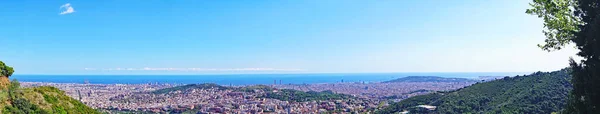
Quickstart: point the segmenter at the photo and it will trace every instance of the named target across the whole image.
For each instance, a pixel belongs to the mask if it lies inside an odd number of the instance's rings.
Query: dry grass
[[[7,89],[7,88],[10,84],[10,79],[9,81],[8,77],[4,76],[0,76],[0,89],[3,89],[1,90],[6,89]]]

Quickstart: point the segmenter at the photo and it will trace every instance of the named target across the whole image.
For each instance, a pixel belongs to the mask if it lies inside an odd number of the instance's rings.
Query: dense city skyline
[[[475,81],[441,82],[427,82],[405,82],[371,83],[343,82],[320,84],[278,84],[276,83],[267,85],[225,86],[230,88],[226,89],[210,88],[184,88],[162,93],[154,93],[158,90],[175,87],[182,87],[182,85],[162,84],[155,84],[151,83],[143,84],[97,84],[63,83],[27,82],[20,83],[25,87],[46,86],[53,86],[65,91],[67,95],[82,102],[90,107],[104,111],[114,111],[153,112],[194,111],[218,113],[266,113],[270,112],[283,113],[291,112],[296,113],[305,113],[328,112],[338,110],[342,112],[372,112],[387,106],[389,100],[399,101],[413,96],[426,94],[435,91],[446,91],[461,88],[475,83]],[[312,100],[301,102],[297,102],[271,98],[264,98],[264,95],[287,89],[292,89],[306,92],[313,91],[311,92],[331,91],[337,94],[343,94],[352,96],[356,98],[320,100]],[[260,87],[274,88],[274,90],[268,91],[261,89],[248,89],[255,92],[240,91],[235,88],[255,88]]]

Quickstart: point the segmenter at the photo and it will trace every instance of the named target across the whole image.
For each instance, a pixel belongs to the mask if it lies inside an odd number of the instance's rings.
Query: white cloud
[[[100,70],[109,71],[155,71],[304,71],[304,69],[288,69],[268,68],[155,68],[146,67],[142,68],[104,68]],[[86,68],[83,70],[97,70],[99,69],[93,68]]]
[[[84,70],[96,70],[98,69],[92,68],[84,68]]]
[[[72,7],[70,3],[67,3],[65,4],[61,6],[60,7],[61,11],[62,10],[60,13],[60,15],[63,15],[73,13],[75,12],[74,8]]]

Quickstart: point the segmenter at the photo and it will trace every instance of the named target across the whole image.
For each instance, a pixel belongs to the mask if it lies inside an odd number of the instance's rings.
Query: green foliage
[[[397,79],[384,82],[384,83],[401,82],[473,82],[476,80],[472,80],[463,78],[447,78],[432,76],[410,76],[406,77],[400,78]]]
[[[488,82],[475,84],[455,91],[434,93],[426,95],[412,97],[393,104],[377,113],[392,113],[407,110],[411,112],[425,112],[430,113],[420,108],[414,108],[418,105],[429,105],[438,106],[434,113],[549,113],[559,111],[565,107],[568,94],[572,87],[569,83],[569,69],[552,72],[538,72],[527,76],[509,77]]]
[[[2,113],[21,114],[48,114],[52,113],[61,114],[98,114],[98,111],[89,107],[77,100],[73,99],[65,94],[64,92],[56,88],[46,86],[30,88],[21,88],[20,83],[16,80],[14,80],[9,83],[8,88],[0,90],[0,98],[2,98],[0,102],[3,106]],[[11,76],[14,71],[12,67],[7,66],[0,60],[0,75],[8,77]],[[43,100],[39,100],[39,96],[43,96]]]
[[[255,92],[255,90],[266,91],[273,91],[274,89],[268,86],[264,85],[252,85],[254,86],[250,86],[239,88],[237,88],[236,91],[249,92]]]
[[[397,103],[394,103],[387,107],[382,110],[376,112],[376,113],[381,114],[389,114],[397,112],[400,112],[404,110],[407,110],[414,113],[416,111],[420,109],[418,108],[414,108],[415,106],[422,105],[426,105],[432,103],[430,102],[434,102],[439,99],[443,96],[443,93],[433,93],[429,94],[412,97],[408,99],[403,100]],[[423,112],[421,111],[420,111],[418,112]]]
[[[43,94],[45,101],[52,104],[57,103],[58,103],[58,99],[55,97],[49,96],[51,95]]]
[[[0,61],[0,76],[4,76],[9,77],[13,74],[14,70],[12,67],[6,65],[4,62]]]
[[[43,110],[36,105],[23,98],[18,98],[14,100],[12,100],[12,106],[6,106],[4,111],[3,112],[3,113],[22,114],[39,114],[43,113],[45,114],[49,114],[47,111]]]
[[[275,92],[271,91],[267,91],[267,94],[263,97],[266,98],[270,98],[277,99],[285,101],[289,101],[302,102],[308,101],[327,100],[337,100],[355,98],[349,95],[332,93],[334,92],[330,91],[325,91],[319,92],[311,91],[305,92],[296,90],[288,89],[282,89]]]
[[[65,113],[65,112],[70,114],[75,113],[82,113],[89,114],[100,113],[95,110],[89,107],[77,100],[65,95],[64,91],[62,91],[54,87],[46,86],[41,86],[43,87],[27,88],[28,89],[33,89],[33,93],[28,93],[31,94],[41,94],[44,98],[45,103],[51,105],[52,111],[54,113]]]
[[[179,86],[168,88],[161,89],[153,91],[152,93],[157,94],[163,94],[176,91],[182,91],[190,89],[213,89],[224,90],[229,89],[231,88],[226,87],[211,83],[205,83],[203,84],[191,84],[180,86]]]
[[[544,19],[544,24],[546,28],[545,32],[547,37],[548,47],[559,47],[563,46],[564,42],[573,42],[580,51],[577,55],[584,58],[578,63],[571,59],[570,64],[573,70],[572,78],[573,90],[570,95],[567,107],[564,113],[595,113],[600,112],[600,46],[600,40],[598,39],[600,36],[600,0],[535,0],[532,4],[533,9],[528,9],[526,13],[537,15]]]
[[[600,1],[596,0],[577,0],[577,5],[575,8],[575,15],[581,18],[582,22],[586,24],[579,26],[580,31],[576,34],[576,38],[572,40],[580,51],[577,55],[585,58],[578,63],[571,59],[571,66],[573,69],[573,77],[572,81],[574,88],[571,94],[568,107],[565,111],[567,113],[596,113],[600,112],[600,46]]]
[[[580,17],[574,15],[574,13],[571,9],[576,5],[576,1],[572,0],[533,0],[533,2],[529,5],[533,8],[525,10],[527,14],[536,15],[544,20],[544,25],[545,29],[543,31],[546,37],[546,44],[542,45],[537,45],[541,48],[548,51],[555,50],[560,50],[564,46],[569,43],[574,39],[576,33],[580,30],[578,26],[582,24]]]
[[[3,112],[4,113],[23,114],[42,113],[49,113],[36,106],[38,105],[33,104],[26,99],[23,98],[19,95],[21,94],[19,90],[20,88],[20,84],[17,80],[13,80],[8,87],[9,99],[11,102],[11,106],[5,106]]]
[[[12,81],[11,81],[9,86],[8,87],[8,93],[9,97],[12,101],[12,99],[17,99],[17,93],[16,93],[20,87],[20,83],[15,79]]]
[[[67,114],[96,114],[100,112],[91,108],[80,102],[65,95],[65,93],[57,88],[46,86],[31,88],[20,88],[18,81],[15,80],[11,82],[8,89],[10,105],[4,107],[3,113],[24,114],[43,114],[48,113]],[[44,101],[36,101],[36,95],[43,96]],[[48,106],[48,109],[42,108],[42,104],[44,106]]]
[[[264,85],[254,85],[256,86],[251,86],[239,88],[236,88],[235,91],[248,92],[253,92],[260,91],[265,92],[264,96],[260,96],[258,97],[265,98],[269,98],[276,99],[284,101],[288,101],[303,102],[307,101],[326,100],[335,100],[350,99],[354,99],[355,97],[348,95],[342,94],[338,94],[331,91],[324,91],[320,92],[310,91],[306,92],[297,90],[289,89],[282,89],[278,90],[274,88]]]

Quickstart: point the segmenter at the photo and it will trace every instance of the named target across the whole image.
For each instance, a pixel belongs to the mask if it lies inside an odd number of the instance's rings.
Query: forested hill
[[[433,76],[410,76],[406,77],[400,78],[397,79],[384,82],[384,83],[401,82],[474,82],[475,80],[468,79],[462,78],[448,78]]]
[[[489,82],[479,83],[460,89],[448,92],[441,92],[425,95],[413,97],[393,104],[377,113],[392,113],[406,111],[413,113],[546,113],[557,112],[564,108],[568,94],[572,87],[569,82],[570,78],[568,68],[563,70],[551,72],[537,72],[529,75],[512,77],[507,77]],[[425,105],[437,106],[435,110],[429,110],[422,108],[416,106]]]
[[[150,93],[157,94],[166,94],[179,91],[184,91],[192,89],[211,89],[226,90],[230,90],[238,92],[250,92],[254,93],[255,91],[259,91],[264,92],[264,95],[260,95],[259,97],[276,99],[286,101],[305,102],[308,101],[327,100],[336,99],[356,99],[355,97],[348,95],[342,94],[338,94],[331,91],[323,91],[319,92],[311,91],[306,92],[297,90],[289,89],[279,89],[271,87],[264,85],[259,85],[240,87],[226,87],[211,83],[207,83],[203,84],[191,84],[156,90]],[[278,90],[278,92],[274,92],[274,90]]]
[[[171,92],[180,91],[184,91],[188,89],[210,89],[212,88],[222,90],[227,89],[231,89],[228,87],[222,86],[212,83],[205,83],[203,84],[191,84],[180,86],[173,87],[169,88],[160,89],[158,90],[152,91],[152,93],[157,94],[163,94]]]

